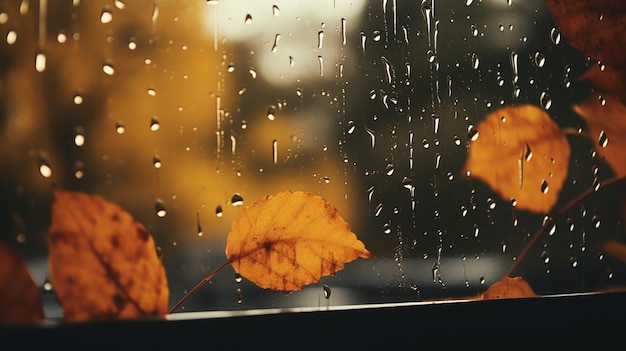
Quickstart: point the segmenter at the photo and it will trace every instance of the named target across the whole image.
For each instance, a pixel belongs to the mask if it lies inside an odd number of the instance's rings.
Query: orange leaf
[[[227,238],[226,255],[236,272],[250,280],[260,287],[283,291],[300,291],[304,285],[318,282],[322,276],[333,274],[343,268],[345,264],[358,258],[370,258],[374,257],[351,230],[348,224],[340,217],[336,208],[321,198],[305,192],[281,192],[273,196],[266,196],[243,210],[233,223],[232,228]]]
[[[51,279],[59,301],[63,309],[65,321],[107,320],[133,318],[166,314],[169,294],[165,272],[157,253],[152,236],[124,210],[98,196],[64,191],[55,188],[54,193],[55,200],[52,207],[52,223],[48,233],[49,261]]]
[[[583,78],[589,79],[602,91],[615,94],[626,100],[624,80],[626,79],[626,53],[623,49],[626,45],[626,37],[622,34],[626,28],[626,2],[622,0],[546,0],[546,4],[561,32],[572,46],[578,49],[584,54],[600,61],[608,67],[605,71],[601,71],[596,67]]]
[[[464,169],[474,176],[484,181],[505,199],[515,199],[517,208],[537,212],[548,212],[556,202],[560,191],[567,175],[570,151],[570,147],[563,133],[544,110],[532,105],[522,105],[502,108],[491,113],[477,126],[478,138],[471,143]]]
[[[517,298],[532,297],[536,296],[533,290],[527,282],[521,277],[513,277],[513,278],[505,276],[500,281],[493,284],[483,293],[481,294],[480,299],[486,300],[491,299]]]
[[[24,261],[19,255],[6,246],[0,245],[0,325],[37,323],[44,319],[44,313],[40,298],[39,290],[34,282]]]
[[[626,134],[626,107],[616,97],[610,96],[604,96],[604,106],[599,95],[592,95],[583,103],[573,107],[574,111],[584,118],[588,127],[595,149],[599,155],[603,157],[617,175],[622,176],[626,175],[626,142],[624,138]]]

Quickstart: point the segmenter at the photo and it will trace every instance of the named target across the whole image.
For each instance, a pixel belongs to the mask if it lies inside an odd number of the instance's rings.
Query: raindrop
[[[430,146],[429,141],[427,139],[423,139],[422,144],[424,148],[424,149],[428,149]]]
[[[79,94],[78,93],[74,95],[73,100],[74,104],[79,105],[83,103],[83,97]]]
[[[151,17],[152,24],[153,22],[154,24],[157,20],[159,15],[159,10],[158,3],[156,0],[153,5],[153,9]]]
[[[550,37],[553,43],[557,45],[560,43],[561,39],[561,35],[559,30],[555,27],[551,29],[550,33]]]
[[[256,79],[257,75],[257,73],[255,69],[251,68],[252,69],[248,69],[250,70],[248,71],[252,79]]]
[[[241,283],[243,279],[242,280],[242,276],[238,273],[235,273],[234,278],[234,279],[236,283]]]
[[[110,76],[112,76],[115,72],[114,68],[112,64],[108,62],[107,62],[103,64],[102,69],[104,73]]]
[[[430,64],[431,63],[435,62],[436,58],[436,54],[431,50],[428,50],[426,54],[427,60]]]
[[[518,63],[518,59],[519,55],[514,51],[513,50],[510,54],[510,61],[513,72],[513,83],[515,84],[517,83],[519,78]]]
[[[542,67],[544,66],[545,62],[545,56],[540,52],[536,52],[534,56],[534,61],[536,66],[541,68]]]
[[[528,143],[526,141],[526,149],[524,154],[524,158],[527,162],[531,160],[533,155],[532,151]]]
[[[381,37],[381,35],[380,31],[376,30],[373,32],[372,39],[376,42],[380,41]]]
[[[273,163],[276,164],[277,164],[278,158],[278,143],[276,139],[274,139],[272,143],[272,153]]]
[[[222,206],[218,204],[215,209],[215,213],[218,218],[222,217],[223,215],[223,210]]]
[[[471,141],[475,141],[478,139],[479,135],[479,133],[477,129],[472,125],[471,124],[468,128],[467,138]]]
[[[342,45],[346,45],[347,41],[346,28],[346,20],[347,19],[343,18],[341,20],[341,31],[342,41]]]
[[[237,298],[237,303],[240,304],[243,302],[243,294],[240,288],[237,288],[236,294]]]
[[[599,217],[598,218],[595,214],[592,218],[592,223],[593,223],[595,228],[599,228],[601,223]]]
[[[274,40],[271,50],[272,54],[273,53],[277,52],[277,46],[279,41],[281,37],[281,35],[280,34],[276,34]]]
[[[472,53],[471,57],[472,67],[474,69],[478,69],[479,67],[479,59],[476,53]]]
[[[329,299],[331,295],[331,289],[328,285],[324,284],[322,285],[324,297],[327,299]]]
[[[385,172],[387,176],[391,176],[394,172],[394,166],[391,164],[387,164],[385,171]]]
[[[391,231],[391,226],[390,222],[388,222],[383,225],[383,230],[384,234],[389,235],[390,235],[392,230]]]
[[[161,218],[165,217],[167,213],[163,202],[161,199],[157,199],[155,202],[154,206],[156,215],[160,218]]]
[[[112,20],[112,15],[111,10],[107,7],[106,7],[102,9],[100,19],[101,23],[106,24],[106,23],[110,23]]]
[[[543,108],[547,110],[550,109],[551,105],[552,105],[552,101],[548,93],[546,92],[542,92],[540,96],[540,103]]]
[[[75,145],[79,147],[83,146],[85,141],[84,130],[82,127],[78,127],[77,126],[76,131],[74,138],[74,141]]]
[[[476,37],[479,35],[479,31],[476,25],[472,24],[470,27],[471,31],[473,36]]]
[[[361,31],[360,33],[361,45],[363,53],[365,53],[366,43],[366,37],[365,33]]]
[[[375,214],[374,212],[375,217],[378,217],[381,213],[383,208],[383,204],[381,203],[380,203],[376,206],[375,210]]]
[[[42,176],[46,178],[50,178],[52,174],[52,169],[47,158],[44,154],[40,154],[38,157],[38,163],[39,171]]]
[[[84,166],[82,162],[80,161],[76,161],[74,165],[74,177],[77,179],[82,179],[84,175],[84,169],[83,171]]]
[[[322,49],[323,43],[324,33],[325,32],[320,30],[319,32],[318,30],[318,46],[317,44],[318,49]]]
[[[404,177],[402,181],[402,186],[405,188],[409,190],[412,190],[414,187],[412,179],[408,178],[409,177]]]
[[[156,96],[156,91],[155,89],[150,87],[150,88],[147,89],[147,94],[151,96]]]
[[[120,10],[126,9],[125,8],[125,4],[120,0],[115,0],[115,7],[119,9]]]
[[[43,290],[47,292],[49,292],[53,290],[53,285],[50,279],[51,278],[46,277],[44,280],[42,287]]]
[[[275,119],[275,114],[276,106],[274,105],[270,105],[267,110],[267,111],[266,115],[269,120],[272,121]]]
[[[466,216],[468,212],[468,208],[464,205],[463,205],[460,207],[461,211],[462,217],[465,217]]]
[[[607,146],[608,142],[608,138],[604,130],[601,130],[598,140],[599,145],[604,148],[605,147]]]
[[[203,236],[203,233],[200,221],[200,211],[198,210],[196,211],[197,217],[197,235],[199,236]]]
[[[231,201],[232,206],[239,206],[243,205],[243,197],[238,193],[236,193],[232,196]]]
[[[556,230],[556,224],[554,220],[550,217],[549,216],[545,216],[543,220],[543,230],[549,234],[550,236],[554,235],[554,234]]]
[[[46,68],[46,56],[44,53],[40,52],[38,54],[37,52],[35,66],[37,72],[44,72]]]
[[[280,12],[280,10],[278,6],[273,4],[272,9],[273,16],[279,16]]]
[[[488,208],[492,210],[496,208],[497,205],[494,199],[492,198],[488,198],[487,200]]]
[[[347,132],[348,134],[352,134],[354,131],[356,127],[356,125],[354,121],[350,120],[349,122],[348,120],[348,127]]]
[[[319,68],[320,76],[322,76],[324,75],[323,64],[323,58],[320,54],[320,56],[318,56]]]
[[[479,281],[481,285],[484,285],[486,281],[484,277],[485,276],[480,276]]]
[[[247,25],[251,25],[253,22],[252,16],[250,14],[246,14],[244,22]]]
[[[150,126],[150,130],[152,131],[156,131],[160,129],[160,124],[158,119],[156,116],[152,116],[154,117],[151,117]]]
[[[544,194],[548,193],[549,189],[549,187],[547,181],[544,179],[543,178],[541,185],[541,192]]]
[[[162,164],[161,160],[159,155],[154,155],[153,157],[153,161],[152,161],[154,168],[158,169],[161,168]]]
[[[9,30],[7,33],[6,37],[6,41],[8,45],[12,45],[16,42],[17,36],[17,32],[14,30]]]
[[[116,131],[119,134],[124,134],[125,132],[125,126],[122,121],[117,121],[115,125]]]

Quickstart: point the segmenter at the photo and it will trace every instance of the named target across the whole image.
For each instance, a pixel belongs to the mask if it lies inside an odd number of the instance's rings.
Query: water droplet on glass
[[[83,103],[83,98],[80,94],[76,93],[73,98],[73,103],[77,105],[79,105]]]
[[[484,285],[486,281],[484,277],[485,276],[480,276],[479,281],[481,285]]]
[[[119,121],[117,121],[115,125],[116,131],[119,134],[124,134],[125,130],[125,127],[123,122]]]
[[[46,68],[46,56],[44,53],[40,52],[38,54],[37,52],[35,66],[37,72],[44,72]]]
[[[271,121],[273,121],[275,118],[275,114],[276,106],[272,105],[270,105],[267,110],[267,118]]]
[[[598,140],[599,145],[604,148],[605,147],[607,146],[608,142],[608,138],[604,130],[601,130]]]
[[[53,285],[50,279],[51,278],[46,277],[42,285],[42,289],[47,292],[49,292],[53,290]]]
[[[279,16],[280,12],[280,8],[276,5],[274,5],[273,4],[272,9],[273,16]]]
[[[474,69],[478,69],[479,67],[480,62],[477,54],[476,53],[472,53],[471,57],[472,67]]]
[[[75,145],[79,147],[83,146],[85,141],[84,130],[82,127],[77,127],[75,132],[74,141]]]
[[[543,108],[547,110],[550,109],[551,105],[552,105],[552,101],[548,93],[546,92],[542,92],[540,96],[540,104]]]
[[[200,221],[200,211],[196,209],[197,228],[197,232],[196,230],[198,236],[203,236],[203,233]]]
[[[251,68],[252,69],[248,69],[250,70],[248,71],[252,79],[256,79],[257,75],[257,73],[255,69]]]
[[[84,171],[83,169],[84,167],[83,162],[79,161],[76,161],[74,165],[74,177],[77,179],[82,179],[84,175]]]
[[[317,44],[318,49],[322,49],[323,43],[324,33],[325,32],[320,30],[319,32],[318,30],[318,46]]]
[[[42,176],[46,178],[50,178],[52,174],[52,169],[47,158],[44,154],[40,154],[38,157],[38,163],[39,171]]]
[[[223,215],[223,210],[222,206],[218,204],[215,209],[215,213],[218,218],[222,217]]]
[[[156,90],[153,88],[148,88],[147,90],[147,94],[151,96],[156,96]]]
[[[160,218],[161,218],[165,217],[167,213],[163,202],[161,199],[157,199],[155,202],[154,206],[156,215]]]
[[[159,12],[159,8],[158,3],[156,0],[153,5],[152,13],[151,18],[152,23],[154,23],[158,20]]]
[[[160,126],[158,118],[156,116],[152,116],[150,122],[150,130],[152,131],[156,131],[160,129]]]
[[[536,52],[534,56],[534,61],[536,66],[539,67],[543,67],[545,63],[545,56],[540,52]]]
[[[394,166],[391,164],[387,164],[385,171],[385,172],[387,176],[391,176],[394,172]]]
[[[383,207],[383,205],[384,204],[380,203],[376,206],[374,213],[375,217],[377,217],[381,214]]]
[[[114,74],[115,72],[115,70],[112,64],[107,62],[103,64],[102,69],[104,73],[110,76]]]
[[[279,41],[281,37],[281,35],[280,34],[276,34],[274,40],[271,50],[272,54],[273,53],[277,52],[277,48]]]
[[[348,134],[352,134],[354,131],[356,127],[355,122],[351,120],[349,121],[348,122],[348,127],[347,132]]]
[[[595,228],[599,228],[601,223],[599,217],[595,215],[592,218],[592,223],[593,223]]]
[[[232,206],[239,206],[243,205],[243,197],[238,193],[236,193],[232,196],[231,201]]]
[[[253,18],[252,18],[251,14],[246,14],[244,22],[247,25],[251,25],[253,22]]]
[[[550,37],[553,43],[557,45],[560,43],[561,39],[561,35],[559,30],[555,27],[551,29],[550,33]]]
[[[327,299],[329,299],[331,295],[331,289],[328,285],[324,284],[322,285],[324,296]]]
[[[237,298],[237,303],[240,304],[243,302],[243,294],[240,288],[237,288],[236,294]]]
[[[472,125],[471,124],[468,128],[467,139],[471,141],[476,141],[478,138],[479,137],[479,133],[477,129]]]
[[[17,32],[14,30],[9,30],[7,33],[6,37],[6,41],[8,45],[12,45],[16,42],[17,38]]]
[[[102,9],[100,19],[101,23],[105,24],[111,22],[113,17],[111,11],[108,7],[106,7]]]
[[[376,30],[373,32],[372,39],[376,42],[380,41],[381,37],[381,35],[380,31]]]
[[[428,50],[426,54],[427,60],[430,64],[431,63],[435,62],[436,58],[436,56],[433,50]]]
[[[549,189],[549,186],[546,180],[544,179],[543,178],[541,185],[541,192],[544,194],[548,193]]]
[[[384,223],[383,228],[383,230],[384,234],[389,235],[391,234],[392,230],[391,231],[391,226],[390,222],[386,222],[388,223]]]
[[[158,169],[161,168],[162,164],[161,160],[159,155],[154,155],[153,157],[153,161],[152,161],[154,168]]]
[[[471,31],[473,36],[476,37],[479,35],[479,31],[476,25],[472,24],[470,27]]]
[[[549,216],[545,216],[543,220],[543,225],[542,227],[545,232],[546,232],[550,235],[554,235],[554,234],[556,230],[556,224],[554,220],[550,217]]]
[[[470,6],[473,2],[473,0],[465,0],[465,2],[466,6]]]

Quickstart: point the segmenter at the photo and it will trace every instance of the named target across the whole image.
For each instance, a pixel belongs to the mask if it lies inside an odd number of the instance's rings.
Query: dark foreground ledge
[[[267,350],[284,349],[316,349],[323,350],[346,349],[365,349],[398,350],[403,347],[414,349],[475,349],[543,349],[554,346],[560,349],[604,349],[608,347],[622,349],[626,343],[626,292],[613,293],[569,295],[508,300],[439,302],[335,307],[328,310],[269,310],[175,314],[164,319],[99,323],[66,324],[59,322],[50,322],[37,326],[0,328],[0,350],[63,349],[127,349],[148,350],[173,349],[185,351],[224,348],[228,350],[251,349]]]

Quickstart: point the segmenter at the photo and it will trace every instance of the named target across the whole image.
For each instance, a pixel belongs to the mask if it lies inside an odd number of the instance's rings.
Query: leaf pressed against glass
[[[0,325],[17,324],[27,324],[41,322],[44,318],[44,314],[40,296],[39,289],[33,281],[25,262],[19,255],[9,248],[0,244]]]
[[[491,299],[516,298],[535,297],[536,295],[530,285],[521,277],[509,277],[505,276],[499,281],[491,285],[485,292],[480,295],[480,299]]]
[[[501,108],[489,114],[477,127],[479,135],[477,139],[471,142],[468,156],[463,170],[469,171],[472,177],[476,177],[484,181],[505,199],[515,199],[517,208],[540,213],[547,213],[557,201],[559,193],[567,176],[570,152],[570,147],[566,138],[558,126],[543,109],[532,105],[521,105]]]
[[[153,238],[142,225],[134,220],[132,216],[116,205],[98,196],[55,189],[52,210],[52,222],[48,232],[49,262],[51,278],[66,321],[111,320],[165,315],[167,311],[169,294],[165,272],[157,253]]]
[[[585,121],[589,129],[590,138],[594,141],[594,147],[597,152],[609,165],[614,172],[619,176],[626,176],[626,143],[624,137],[626,134],[626,108],[619,99],[613,96],[600,96],[597,94],[593,94],[584,102],[573,107],[574,111],[578,113]]]
[[[351,230],[349,225],[338,213],[337,209],[320,197],[304,192],[281,192],[273,196],[266,196],[243,210],[236,219],[228,236],[226,248],[226,256],[236,272],[250,280],[260,287],[282,291],[299,291],[305,285],[318,282],[322,276],[330,275],[344,268],[345,263],[361,258],[373,258],[374,256],[356,236]]]

